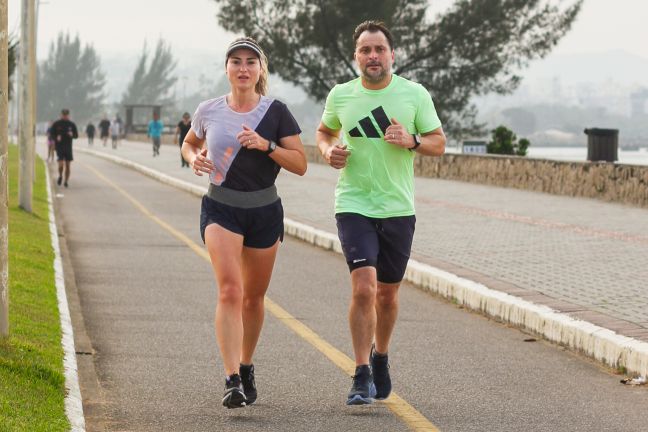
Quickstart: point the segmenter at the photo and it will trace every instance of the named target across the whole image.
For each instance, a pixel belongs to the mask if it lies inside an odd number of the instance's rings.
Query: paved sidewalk
[[[445,180],[417,178],[416,187],[417,227],[413,249],[413,258],[422,262],[540,305],[544,305],[624,335],[648,342],[648,210],[578,198],[573,198]],[[311,163],[303,179],[282,171],[277,182],[287,217],[332,233],[336,232],[333,214],[333,201],[337,172],[328,166]],[[91,149],[122,157],[197,185],[206,186],[208,178],[195,176],[190,169],[181,168],[178,146],[162,146],[160,157],[153,158],[151,144],[125,141],[117,150],[95,144]],[[89,148],[82,138],[75,144],[76,148]]]

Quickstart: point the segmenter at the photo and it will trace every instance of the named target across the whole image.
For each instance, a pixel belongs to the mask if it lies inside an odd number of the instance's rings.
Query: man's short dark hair
[[[368,20],[358,25],[355,30],[353,36],[354,44],[357,45],[357,42],[360,36],[363,32],[368,31],[372,33],[379,32],[379,31],[383,33],[387,39],[391,50],[393,50],[393,38],[392,34],[383,21]]]
[[[64,115],[69,115],[70,112],[69,109],[65,109],[65,108],[61,110],[61,114]]]

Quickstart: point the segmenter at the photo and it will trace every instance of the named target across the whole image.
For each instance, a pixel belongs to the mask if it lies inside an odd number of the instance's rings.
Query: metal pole
[[[33,177],[34,159],[34,141],[33,98],[33,85],[34,81],[32,76],[34,57],[33,25],[34,21],[34,0],[22,0],[21,38],[20,42],[21,60],[21,67],[20,88],[21,96],[20,149],[19,194],[19,206],[28,212],[32,212]]]
[[[31,42],[30,47],[33,51],[31,55],[30,72],[31,76],[32,102],[33,135],[32,142],[32,158],[33,162],[32,175],[32,183],[36,182],[36,145],[37,109],[37,36],[38,22],[39,0],[34,0],[33,12],[34,16],[32,20],[30,39]]]
[[[8,4],[7,0],[0,0],[0,337],[7,337],[9,333],[8,309],[9,297],[8,275],[9,271],[8,264],[8,209]]]
[[[13,113],[12,129],[13,141],[14,144],[19,143],[20,115],[20,106],[21,94],[19,81],[21,76],[21,67],[22,63],[20,59],[21,55],[20,50],[18,45],[18,49],[14,52],[16,64],[16,68],[14,72],[14,78],[12,82],[13,86],[13,96],[11,102]]]

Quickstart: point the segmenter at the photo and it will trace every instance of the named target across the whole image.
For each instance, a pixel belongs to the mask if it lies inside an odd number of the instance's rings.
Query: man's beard
[[[362,71],[363,78],[367,81],[373,83],[378,83],[384,80],[388,74],[388,70],[381,64],[368,64]],[[371,75],[367,69],[372,66],[380,66],[380,70],[376,73],[378,74]]]

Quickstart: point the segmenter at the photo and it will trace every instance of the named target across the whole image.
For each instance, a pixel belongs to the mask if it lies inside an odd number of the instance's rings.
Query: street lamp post
[[[20,65],[20,78],[19,82],[20,100],[20,110],[21,114],[19,139],[20,143],[19,199],[19,205],[26,211],[32,213],[32,207],[35,137],[34,108],[33,110],[35,87],[35,27],[34,23],[35,15],[35,0],[23,0],[21,16]]]
[[[9,333],[8,310],[9,297],[8,274],[8,188],[8,66],[8,0],[0,0],[0,337],[7,337]]]

